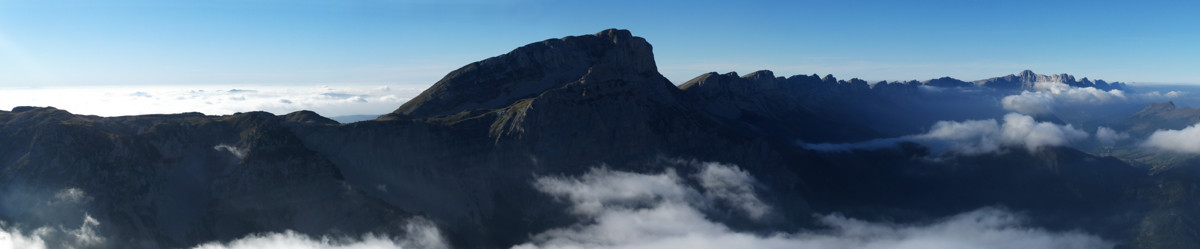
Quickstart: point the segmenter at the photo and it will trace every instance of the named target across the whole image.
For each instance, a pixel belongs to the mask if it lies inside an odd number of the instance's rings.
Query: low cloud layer
[[[1024,217],[999,209],[986,208],[945,218],[935,222],[921,225],[908,225],[868,222],[834,214],[820,216],[820,222],[832,229],[819,232],[780,232],[767,235],[736,231],[725,225],[707,218],[703,211],[709,205],[705,200],[720,199],[737,200],[747,198],[744,191],[733,190],[735,198],[720,197],[730,193],[712,190],[713,185],[723,189],[754,189],[754,179],[733,165],[706,164],[701,173],[692,177],[699,181],[719,181],[719,184],[701,183],[699,187],[690,186],[672,170],[657,174],[643,174],[609,170],[604,168],[594,169],[577,178],[544,177],[537,180],[536,189],[571,202],[574,212],[586,219],[579,224],[551,230],[535,235],[530,242],[513,247],[523,249],[548,248],[931,248],[1112,248],[1113,244],[1094,236],[1078,232],[1054,232],[1024,226]],[[754,212],[747,212],[750,219]]]
[[[79,249],[90,248],[102,248],[106,239],[98,235],[96,230],[100,223],[89,215],[85,215],[80,227],[75,228],[53,227],[41,227],[34,229],[23,231],[21,226],[8,224],[8,223],[0,220],[0,248],[42,249],[51,248],[75,248]]]
[[[1127,99],[1125,92],[1116,89],[1107,91],[1102,90],[1091,87],[1074,87],[1058,82],[1036,82],[1035,87],[1036,91],[1025,91],[1018,95],[1011,95],[1002,99],[1002,105],[1007,110],[1028,114],[1035,114],[1050,113],[1056,105],[1065,104],[1101,104],[1110,103]]]
[[[1103,145],[1113,145],[1118,142],[1130,138],[1130,136],[1128,133],[1124,133],[1118,132],[1110,128],[1101,126],[1097,130],[1095,135],[1097,140]]]
[[[828,144],[802,144],[805,148],[822,151],[872,150],[891,147],[900,142],[915,142],[930,147],[935,153],[952,152],[967,154],[981,154],[998,152],[1009,146],[1022,147],[1032,152],[1044,147],[1065,145],[1072,141],[1089,138],[1089,134],[1070,125],[1060,125],[1048,122],[1038,122],[1031,116],[1009,112],[1001,121],[994,120],[940,121],[934,124],[927,133],[887,139],[880,139],[856,143]]]
[[[200,112],[211,115],[226,115],[238,112],[265,111],[280,115],[301,110],[312,110],[324,116],[377,115],[390,112],[422,91],[420,87],[376,86],[243,86],[231,87],[209,86],[140,86],[20,88],[16,89],[0,89],[0,109],[7,110],[17,106],[51,106],[79,114],[106,116]]]
[[[766,215],[771,212],[771,208],[760,200],[754,192],[757,182],[749,173],[734,166],[712,163],[702,163],[700,171],[693,177],[698,180],[703,190],[705,195],[717,200],[723,201],[727,204],[734,207],[749,217],[756,220],[762,219]]]
[[[1196,124],[1185,128],[1181,130],[1158,130],[1151,134],[1143,144],[1143,146],[1170,152],[1181,153],[1200,153],[1200,124]]]
[[[317,238],[291,231],[286,231],[282,233],[271,233],[252,235],[226,243],[212,242],[193,247],[193,249],[369,249],[401,249],[405,248],[428,249],[442,249],[449,248],[445,242],[443,237],[433,223],[422,219],[413,219],[405,226],[405,235],[401,237],[392,237],[370,234],[364,235],[360,238],[338,238],[325,236]]]
[[[1111,104],[1131,100],[1160,101],[1177,98],[1183,95],[1183,92],[1171,91],[1164,94],[1156,91],[1139,94],[1130,94],[1118,89],[1106,91],[1091,87],[1073,87],[1059,82],[1036,82],[1034,91],[1024,91],[1020,94],[1007,96],[1001,100],[1001,104],[1005,110],[1026,114],[1044,114],[1051,113],[1057,108],[1063,106],[1098,105]]]

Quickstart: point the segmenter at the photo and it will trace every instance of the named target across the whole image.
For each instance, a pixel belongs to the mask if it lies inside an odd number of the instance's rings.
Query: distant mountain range
[[[224,242],[255,234],[290,230],[313,236],[358,236],[366,233],[408,236],[412,219],[429,220],[454,248],[504,248],[529,242],[542,232],[588,222],[568,202],[545,191],[546,177],[582,177],[598,169],[641,173],[670,172],[684,179],[706,172],[682,162],[711,162],[737,166],[760,184],[746,187],[773,210],[768,221],[731,215],[737,207],[712,204],[702,215],[738,231],[760,234],[823,229],[815,214],[840,214],[869,222],[922,225],[983,207],[1000,206],[1028,216],[1030,226],[1054,232],[1080,231],[1125,248],[1200,247],[1196,184],[1195,159],[1159,170],[1138,166],[1135,159],[1103,156],[1085,146],[1047,146],[1033,151],[1006,144],[996,153],[941,153],[920,142],[901,142],[878,149],[816,150],[801,145],[884,140],[929,132],[938,121],[994,120],[1008,113],[998,103],[1003,96],[1038,90],[1036,82],[1056,82],[1079,88],[1126,89],[1128,85],[1065,75],[1040,75],[1030,72],[970,82],[947,78],[923,81],[870,83],[857,79],[839,80],[830,75],[775,76],[770,70],[743,75],[708,73],[676,86],[658,73],[651,44],[627,31],[612,29],[593,34],[544,40],[456,69],[414,99],[377,119],[345,124],[305,111],[278,116],[261,111],[216,117],[195,113],[117,117],[82,116],[50,107],[19,107],[0,115],[0,220],[26,227],[78,227],[90,217],[99,223],[96,234],[106,239],[88,246],[119,248],[180,248],[213,241]],[[1159,129],[1178,129],[1200,120],[1200,113],[1166,102],[1135,113],[1111,114],[1129,117],[1122,124],[1102,124],[1142,136]],[[701,179],[677,181],[704,190],[715,184]],[[1061,119],[1041,126],[1087,122]]]

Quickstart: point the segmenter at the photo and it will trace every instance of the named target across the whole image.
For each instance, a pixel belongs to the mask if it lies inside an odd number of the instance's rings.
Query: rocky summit
[[[1090,147],[1032,139],[996,144],[975,144],[1010,139],[983,132],[964,141],[936,132],[958,127],[1010,128],[1027,122],[1084,138],[1101,124],[1068,116],[1056,122],[1042,122],[1002,109],[999,99],[1035,90],[1034,82],[1060,82],[1076,88],[1121,89],[1123,84],[1030,72],[970,82],[947,77],[922,81],[870,82],[816,75],[776,76],[772,71],[707,73],[676,86],[658,73],[650,43],[626,30],[610,29],[595,34],[544,40],[454,70],[412,100],[376,120],[342,124],[305,110],[280,116],[260,111],[215,117],[198,113],[109,117],[79,115],[50,107],[18,107],[0,116],[0,227],[40,228],[65,231],[48,246],[66,248],[186,248],[208,243],[224,243],[262,234],[297,233],[310,238],[359,238],[366,233],[391,238],[436,237],[455,248],[503,248],[606,239],[570,236],[635,214],[683,210],[668,221],[696,221],[687,227],[707,227],[752,238],[828,229],[842,220],[903,226],[929,225],[994,207],[1019,213],[1022,231],[1071,235],[1093,244],[1126,248],[1197,247],[1195,212],[1194,174],[1182,168],[1149,169],[1135,161],[1094,152]],[[1182,120],[1197,116],[1166,103],[1132,114]],[[637,236],[671,235],[673,231],[665,228]],[[413,229],[415,223],[431,226],[437,233]]]

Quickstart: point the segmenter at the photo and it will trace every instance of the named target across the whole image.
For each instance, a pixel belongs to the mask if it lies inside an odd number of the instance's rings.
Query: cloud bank
[[[347,86],[149,86],[63,87],[29,88],[0,88],[0,110],[8,110],[17,106],[51,106],[79,114],[106,116],[200,112],[211,115],[225,115],[240,112],[265,111],[280,115],[301,110],[312,110],[324,116],[377,115],[390,112],[422,91],[421,87],[362,86],[352,85]]]
[[[1089,134],[1070,125],[1060,125],[1048,122],[1038,122],[1030,116],[1016,113],[1009,113],[1003,117],[1002,122],[993,119],[958,121],[940,121],[935,123],[927,133],[894,138],[880,139],[856,143],[828,144],[801,144],[807,149],[823,151],[873,150],[892,147],[901,142],[910,142],[919,143],[929,147],[936,153],[953,152],[972,155],[998,152],[1008,145],[1022,147],[1032,152],[1044,147],[1065,145],[1072,141],[1088,138]]]
[[[1180,130],[1158,130],[1151,134],[1143,144],[1143,146],[1170,152],[1181,153],[1200,153],[1200,124],[1196,124]]]
[[[698,180],[703,190],[705,195],[717,200],[723,201],[739,210],[749,217],[756,220],[761,219],[771,211],[770,207],[759,199],[754,191],[757,182],[749,173],[734,166],[711,163],[701,163],[701,170],[693,177]]]
[[[226,243],[212,242],[192,247],[194,249],[401,249],[406,248],[429,249],[444,249],[448,247],[438,229],[429,221],[422,219],[416,218],[408,222],[405,228],[405,236],[399,237],[390,237],[371,234],[367,234],[358,239],[350,238],[337,238],[325,236],[316,238],[291,231],[286,231],[282,233],[269,233],[252,235]]]
[[[832,229],[819,232],[780,232],[767,235],[736,231],[723,224],[708,219],[702,211],[709,205],[704,200],[747,198],[741,189],[753,189],[754,179],[733,165],[707,164],[698,175],[691,176],[702,182],[698,188],[690,186],[672,170],[657,174],[642,174],[609,170],[604,168],[594,169],[577,178],[553,177],[540,177],[534,187],[543,192],[570,201],[573,211],[586,220],[573,226],[554,229],[535,235],[530,242],[512,247],[520,249],[551,248],[931,248],[1110,248],[1114,245],[1095,236],[1077,232],[1053,232],[1024,226],[1024,219],[1020,216],[1000,209],[986,208],[945,218],[933,223],[921,225],[908,225],[867,222],[834,214],[820,216],[820,222]],[[714,185],[721,189],[733,188],[735,198],[721,197],[730,193],[713,190]],[[709,185],[703,181],[720,181]],[[746,212],[752,218],[754,212]]]
[[[1036,91],[1024,91],[1020,94],[1007,96],[1001,100],[1002,106],[1007,110],[1027,114],[1037,114],[1050,113],[1055,106],[1063,104],[1101,104],[1110,103],[1127,99],[1126,94],[1122,91],[1117,89],[1106,91],[1090,87],[1074,87],[1058,82],[1037,82],[1034,87]]]
[[[85,215],[79,228],[49,227],[40,227],[23,233],[20,226],[7,224],[6,222],[0,220],[0,248],[42,249],[51,248],[102,248],[106,239],[97,234],[97,227],[101,224],[89,215]]]
[[[1006,110],[1026,114],[1044,114],[1051,113],[1058,107],[1066,106],[1101,105],[1118,103],[1131,100],[1160,101],[1177,98],[1185,94],[1178,91],[1171,91],[1164,94],[1157,91],[1148,92],[1140,94],[1130,94],[1118,89],[1106,91],[1091,87],[1074,87],[1058,82],[1036,82],[1033,91],[1024,91],[1017,95],[1010,95],[1001,99],[1001,105]]]
[[[1114,145],[1116,142],[1127,139],[1131,136],[1126,133],[1119,133],[1114,130],[1110,128],[1101,126],[1097,128],[1096,135],[1096,139],[1103,145]]]

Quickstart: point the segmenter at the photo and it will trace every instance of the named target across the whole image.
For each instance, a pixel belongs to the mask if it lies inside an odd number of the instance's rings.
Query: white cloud
[[[7,248],[18,248],[41,249],[47,248],[45,239],[42,238],[52,231],[45,227],[37,229],[27,234],[16,228],[10,228],[4,223],[0,221],[0,247]]]
[[[21,231],[20,226],[10,225],[3,221],[0,221],[0,248],[44,249],[49,248],[95,248],[102,247],[106,239],[98,235],[96,230],[100,223],[89,215],[85,214],[82,223],[79,228],[74,229],[42,227],[26,232]]]
[[[389,237],[370,234],[365,234],[360,239],[324,237],[316,238],[290,231],[252,235],[226,243],[212,242],[192,247],[194,249],[397,249],[408,248],[431,249],[444,249],[448,247],[438,229],[429,221],[422,219],[413,219],[405,226],[405,237]]]
[[[703,188],[706,195],[715,198],[739,209],[753,219],[760,219],[771,210],[769,206],[761,201],[754,192],[755,180],[749,173],[738,168],[732,166],[709,162],[701,164],[701,170],[694,176],[699,182]]]
[[[1007,110],[1027,114],[1040,114],[1052,112],[1055,107],[1060,105],[1105,104],[1126,100],[1128,96],[1122,91],[1117,89],[1106,91],[1090,87],[1074,87],[1058,82],[1037,82],[1035,85],[1035,91],[1024,91],[1018,95],[1012,95],[1004,97],[1001,101],[1002,106]]]
[[[220,144],[213,147],[214,150],[221,151],[226,151],[237,157],[239,159],[244,159],[248,152],[247,149],[240,148],[224,144]]]
[[[1152,91],[1136,95],[1137,97],[1149,100],[1158,101],[1170,99],[1175,99],[1183,96],[1188,93],[1181,91],[1170,91],[1164,94],[1158,91]]]
[[[75,242],[77,246],[87,247],[100,245],[106,239],[96,234],[96,228],[101,224],[89,215],[85,215],[83,223],[78,230],[64,230]]]
[[[577,214],[586,215],[595,215],[610,209],[615,205],[619,206],[643,203],[657,199],[678,202],[699,198],[699,193],[692,189],[679,184],[680,178],[672,169],[661,174],[651,175],[614,171],[602,167],[592,169],[582,177],[574,178],[542,177],[535,182],[535,187],[539,190],[557,197],[563,197],[569,199],[573,204],[572,211]]]
[[[54,200],[59,202],[81,203],[90,201],[92,198],[88,196],[85,192],[77,188],[67,188],[55,193]]]
[[[1112,145],[1119,141],[1127,139],[1130,137],[1128,133],[1119,133],[1114,130],[1110,128],[1101,126],[1097,128],[1096,134],[1096,138],[1101,144],[1106,145]]]
[[[1112,104],[1127,101],[1138,101],[1159,102],[1179,98],[1187,93],[1179,91],[1170,91],[1166,93],[1155,91],[1132,94],[1117,89],[1106,91],[1091,87],[1073,87],[1059,82],[1036,82],[1033,91],[1024,91],[1017,95],[1009,95],[1000,100],[1002,107],[1007,110],[1025,114],[1041,114],[1052,113],[1056,108],[1065,106],[1098,105]]]
[[[1059,125],[1048,122],[1037,122],[1032,117],[1025,115],[1011,113],[1004,116],[1004,123],[1001,128],[1001,142],[1005,144],[1015,144],[1022,145],[1031,152],[1046,146],[1058,146],[1067,144],[1069,141],[1074,140],[1084,139],[1089,137],[1088,133],[1074,128],[1070,125]]]
[[[1054,95],[1042,92],[1033,92],[1025,91],[1018,95],[1012,95],[1004,97],[1001,101],[1002,106],[1006,110],[1027,114],[1037,114],[1050,113],[1056,103]]]
[[[223,244],[219,243],[211,243],[193,247],[195,249],[351,249],[364,248],[387,249],[395,248],[396,249],[405,248],[402,243],[389,238],[372,235],[365,235],[359,240],[339,240],[326,237],[317,239],[290,231],[286,231],[282,233],[272,233],[250,236]]]
[[[1181,130],[1158,130],[1151,134],[1143,144],[1143,146],[1171,152],[1182,153],[1200,153],[1200,124],[1196,124],[1185,128]]]
[[[1026,227],[1022,217],[1000,209],[986,208],[946,218],[936,222],[920,225],[908,225],[866,222],[834,214],[820,216],[820,222],[832,229],[825,231],[778,232],[766,235],[736,231],[723,224],[708,219],[701,210],[706,206],[705,198],[681,198],[689,193],[702,192],[686,185],[670,170],[660,174],[641,174],[601,169],[592,170],[579,178],[545,177],[539,179],[537,186],[543,192],[570,200],[576,210],[588,210],[576,213],[584,216],[585,221],[571,226],[549,230],[534,236],[530,242],[513,247],[523,249],[546,248],[923,248],[931,249],[948,248],[1110,248],[1114,245],[1095,236],[1077,232],[1052,232],[1041,229]],[[696,175],[702,182],[704,177],[733,177],[720,181],[720,188],[727,188],[729,184],[754,182],[734,166],[709,164],[701,171],[714,170]],[[622,195],[611,191],[624,188],[613,183],[652,187],[647,189],[637,189],[635,194]]]
[[[390,112],[421,92],[424,88],[413,86],[403,87],[368,85],[349,85],[344,86],[124,86],[41,87],[37,88],[0,88],[0,110],[7,110],[17,106],[52,106],[78,114],[106,116],[199,112],[211,115],[226,115],[240,112],[265,111],[280,115],[301,110],[312,110],[324,116],[337,116],[371,114],[382,114]]]
[[[1038,122],[1030,116],[1016,113],[1010,113],[1004,116],[1002,123],[993,119],[981,120],[953,121],[940,121],[934,124],[927,133],[894,138],[880,139],[856,143],[830,144],[802,144],[806,149],[826,151],[871,150],[891,147],[900,142],[912,142],[924,144],[938,153],[949,151],[966,154],[980,154],[998,152],[1007,146],[1018,146],[1023,147],[1032,152],[1047,146],[1061,146],[1073,141],[1087,138],[1089,134],[1070,125],[1062,125],[1046,122]]]

